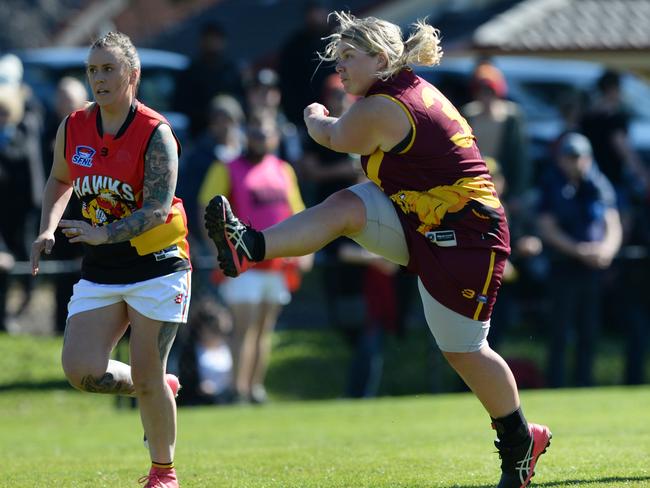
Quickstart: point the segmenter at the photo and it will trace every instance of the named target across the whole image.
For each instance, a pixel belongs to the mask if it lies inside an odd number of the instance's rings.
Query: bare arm
[[[309,105],[304,112],[304,118],[309,134],[316,142],[337,152],[352,153],[365,155],[372,154],[377,148],[387,152],[406,137],[410,129],[410,122],[404,110],[395,102],[383,97],[375,96],[358,100],[339,118],[328,116],[329,112],[324,106],[316,103]]]
[[[540,236],[544,242],[563,254],[570,257],[577,257],[577,242],[563,231],[557,223],[555,217],[549,214],[543,214],[539,216],[538,224],[538,228]]]
[[[144,168],[143,201],[142,207],[127,217],[101,227],[91,227],[87,222],[71,220],[61,220],[59,225],[70,239],[70,243],[83,242],[92,245],[123,242],[131,239],[165,222],[171,209],[177,179],[178,163],[177,144],[170,127],[163,124],[158,127],[152,135],[150,143],[145,155]]]
[[[602,258],[609,264],[619,251],[623,240],[623,233],[621,221],[619,213],[615,208],[609,208],[606,212],[605,217],[606,229],[604,238],[601,244],[601,250]]]
[[[539,217],[539,231],[543,240],[563,254],[579,260],[589,267],[604,269],[608,267],[618,252],[622,242],[622,227],[618,211],[611,207],[605,214],[605,235],[602,241],[596,242],[579,242],[573,239],[563,232],[553,216],[546,214]]]
[[[31,256],[32,274],[37,275],[39,268],[40,256],[42,252],[49,254],[55,243],[54,233],[72,194],[72,188],[69,176],[69,172],[64,153],[65,137],[65,119],[59,126],[56,136],[52,169],[45,186],[42,204],[39,234],[32,245]]]
[[[144,232],[165,222],[170,211],[177,181],[178,163],[177,144],[170,127],[166,125],[160,125],[153,134],[145,158],[143,197],[143,205],[140,209],[129,216],[112,223],[106,226],[107,236],[106,243],[114,243],[126,241]]]

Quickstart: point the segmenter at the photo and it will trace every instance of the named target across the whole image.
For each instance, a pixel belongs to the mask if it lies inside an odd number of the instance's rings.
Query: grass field
[[[223,407],[187,408],[179,410],[179,432],[176,462],[183,487],[292,488],[373,488],[494,487],[498,474],[498,458],[494,451],[489,421],[476,400],[467,393],[411,396],[359,401],[328,400],[308,401],[277,401],[263,407]],[[148,470],[147,454],[142,445],[139,418],[135,410],[116,408],[113,398],[74,392],[66,387],[56,366],[58,353],[57,340],[42,338],[38,340],[0,336],[0,451],[2,458],[0,487],[138,487],[136,479]],[[631,388],[613,387],[578,390],[526,391],[522,394],[528,419],[549,424],[554,432],[553,446],[540,462],[534,486],[559,487],[650,487],[650,386]]]

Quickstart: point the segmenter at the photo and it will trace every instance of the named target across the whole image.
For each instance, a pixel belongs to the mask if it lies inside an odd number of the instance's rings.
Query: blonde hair
[[[23,120],[25,107],[25,98],[21,87],[9,84],[0,84],[0,108],[4,109],[8,114],[8,123],[12,125],[17,125]]]
[[[440,44],[439,31],[430,25],[426,23],[426,19],[419,19],[411,25],[413,32],[404,42],[400,27],[389,22],[373,17],[357,18],[350,13],[335,11],[329,15],[335,17],[339,25],[335,33],[325,38],[328,42],[323,53],[318,53],[320,60],[329,62],[337,60],[337,48],[341,42],[347,41],[359,48],[369,55],[373,56],[382,53],[386,55],[388,61],[386,69],[377,73],[378,77],[384,81],[409,65],[432,66],[439,64],[443,54]]]

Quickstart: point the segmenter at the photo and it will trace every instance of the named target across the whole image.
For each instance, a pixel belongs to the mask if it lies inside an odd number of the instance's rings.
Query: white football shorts
[[[125,302],[139,313],[151,319],[165,322],[186,323],[191,299],[191,270],[184,270],[143,281],[129,284],[101,284],[82,279],[73,287],[73,294],[68,305],[68,318],[76,314],[121,302]]]
[[[291,294],[288,290],[284,273],[280,271],[264,271],[251,269],[235,278],[228,278],[219,286],[219,291],[225,303],[229,305],[242,304],[251,304],[270,303],[274,304],[285,305],[289,303],[291,299]]]

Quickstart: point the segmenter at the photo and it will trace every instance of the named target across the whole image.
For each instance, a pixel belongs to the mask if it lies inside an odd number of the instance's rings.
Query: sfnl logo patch
[[[92,167],[93,157],[96,152],[96,150],[91,147],[82,145],[76,147],[75,153],[72,157],[72,163],[80,166],[87,167]]]

